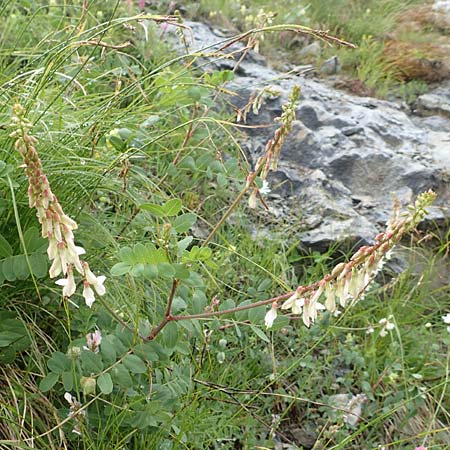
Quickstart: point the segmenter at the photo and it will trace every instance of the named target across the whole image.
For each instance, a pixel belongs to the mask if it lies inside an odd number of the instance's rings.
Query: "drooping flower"
[[[70,297],[75,293],[76,289],[76,284],[74,278],[72,267],[69,263],[67,270],[67,278],[60,279],[55,282],[57,284],[61,286],[63,286],[63,296],[66,297]]]
[[[90,308],[93,304],[95,301],[95,297],[94,292],[91,287],[89,283],[85,280],[83,284],[84,285],[83,292],[82,294],[85,300],[86,305]]]
[[[266,313],[265,318],[265,324],[267,328],[271,328],[277,316],[277,305],[275,301],[272,305],[271,309]]]

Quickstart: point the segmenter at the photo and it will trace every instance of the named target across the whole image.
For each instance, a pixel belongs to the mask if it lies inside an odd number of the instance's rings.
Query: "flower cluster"
[[[387,317],[389,318],[383,318],[379,320],[379,324],[381,328],[380,332],[380,336],[383,337],[387,336],[389,331],[391,331],[395,328],[395,324],[391,321],[393,318],[392,314]]]
[[[298,105],[300,94],[300,88],[294,85],[288,102],[282,106],[283,110],[281,117],[277,119],[281,122],[280,127],[274,132],[274,137],[267,142],[264,153],[261,157],[257,159],[255,170],[247,179],[247,187],[250,188],[254,181],[254,174],[259,174],[263,182],[263,188],[268,185],[266,179],[270,170],[276,170],[282,147],[288,135],[292,128],[292,124],[296,117],[295,112]],[[249,197],[249,206],[252,208],[256,207],[258,194],[262,193],[256,186]]]
[[[89,333],[86,335],[87,347],[83,347],[86,349],[91,351],[95,353],[98,353],[102,338],[100,330],[97,330],[93,333]]]
[[[363,297],[363,293],[374,279],[383,266],[385,260],[390,258],[392,249],[400,240],[405,232],[409,231],[417,225],[427,213],[426,208],[436,197],[435,192],[429,191],[418,196],[414,206],[410,207],[408,213],[400,214],[399,208],[395,208],[395,215],[389,223],[386,231],[376,236],[374,245],[361,247],[351,258],[348,263],[341,263],[336,266],[331,273],[318,282],[308,286],[299,286],[289,298],[281,305],[281,309],[290,311],[296,315],[302,315],[303,322],[308,328],[316,319],[319,311],[326,309],[332,313],[338,313],[337,306],[345,307],[349,304],[353,305]],[[266,316],[266,325],[270,328],[276,317],[277,305],[272,305]],[[386,319],[380,323],[382,330],[379,335],[385,336],[388,331],[393,329],[394,325]],[[323,296],[324,304],[318,302]]]
[[[64,397],[69,404],[70,408],[68,416],[70,418],[75,418],[76,423],[72,431],[74,433],[81,435],[81,426],[85,418],[86,412],[82,407],[81,403],[73,396],[68,392],[64,393]]]
[[[70,297],[76,292],[76,284],[74,276],[74,268],[83,278],[84,286],[83,295],[87,304],[90,308],[95,300],[93,289],[101,296],[105,294],[104,282],[106,277],[102,276],[96,277],[91,271],[87,262],[82,262],[79,256],[85,253],[84,249],[75,245],[73,231],[77,229],[77,223],[65,214],[56,196],[52,191],[48,180],[43,170],[42,164],[35,146],[37,139],[28,133],[32,125],[24,116],[24,108],[16,103],[13,108],[12,126],[16,129],[9,135],[16,139],[15,146],[22,156],[25,173],[29,181],[28,196],[30,208],[36,208],[36,214],[42,228],[42,237],[48,239],[49,243],[47,254],[52,263],[48,273],[52,279],[62,274],[64,278],[57,280],[57,284],[63,286],[63,296]]]

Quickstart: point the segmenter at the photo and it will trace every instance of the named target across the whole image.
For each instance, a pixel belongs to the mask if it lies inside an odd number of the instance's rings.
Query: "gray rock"
[[[333,75],[339,73],[341,69],[341,65],[338,57],[337,56],[333,56],[325,61],[322,65],[320,69],[320,72],[326,75]]]
[[[319,56],[321,52],[321,45],[319,41],[314,41],[314,42],[306,46],[300,50],[298,54],[299,58],[300,58],[308,56]]]
[[[383,229],[392,209],[392,194],[396,195],[404,206],[409,203],[422,191],[432,189],[438,193],[438,201],[432,209],[432,219],[444,224],[450,217],[450,88],[445,86],[419,98],[419,104],[429,112],[430,117],[409,116],[402,105],[372,98],[357,97],[335,89],[318,80],[295,76],[288,77],[266,66],[250,52],[249,58],[243,61],[233,83],[226,87],[240,94],[231,99],[237,108],[243,108],[251,94],[269,84],[283,93],[277,98],[267,98],[258,115],[249,113],[246,120],[249,125],[268,124],[281,115],[282,107],[294,85],[300,84],[302,95],[293,129],[282,150],[277,173],[270,174],[271,195],[283,197],[290,208],[286,221],[298,224],[298,238],[306,245],[321,249],[336,241],[370,242],[379,230]],[[268,138],[272,137],[277,125],[249,130],[243,146],[254,163],[262,153]],[[218,48],[215,43],[224,38],[215,35],[207,25],[192,24],[194,38],[193,49],[208,47],[210,51]],[[211,67],[221,67],[224,59],[230,64],[230,58],[207,60]],[[241,42],[227,48],[227,53],[243,47]]]
[[[450,84],[447,83],[429,92],[418,97],[415,103],[416,112],[423,116],[438,114],[448,118],[450,118]]]

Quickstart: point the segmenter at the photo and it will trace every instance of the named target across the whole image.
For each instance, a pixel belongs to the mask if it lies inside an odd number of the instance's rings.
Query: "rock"
[[[321,50],[321,45],[319,41],[314,41],[314,42],[306,46],[299,51],[298,55],[299,59],[307,56],[311,56],[316,57],[320,56]]]
[[[297,84],[301,86],[301,103],[297,111],[297,119],[281,153],[278,171],[270,173],[268,181],[272,189],[271,196],[281,196],[289,209],[285,222],[296,225],[298,237],[304,245],[324,250],[330,243],[345,241],[370,243],[379,230],[383,230],[392,210],[392,196],[396,194],[403,206],[413,201],[416,195],[431,188],[438,193],[438,201],[431,211],[431,219],[443,224],[450,219],[450,118],[450,86],[443,86],[419,98],[418,103],[422,109],[427,111],[427,117],[409,115],[400,104],[371,98],[351,95],[326,85],[323,81],[293,75],[287,76],[270,68],[249,51],[249,58],[242,62],[234,81],[226,87],[240,95],[230,98],[236,108],[243,108],[252,94],[268,84],[282,92],[280,96],[266,98],[257,116],[249,111],[247,125],[273,125],[269,127],[248,129],[243,145],[253,163],[263,152],[267,141],[277,127],[273,120],[279,116],[293,86]],[[194,34],[193,50],[210,46],[209,51],[219,47],[215,43],[224,39],[215,35],[207,25],[190,23]],[[208,62],[211,68],[222,68],[225,60],[231,67],[240,54],[235,54],[235,60],[215,58]],[[228,52],[243,48],[243,44],[239,43],[227,48]],[[277,206],[277,214],[285,209]]]
[[[449,14],[450,16],[450,1],[448,0],[436,0],[433,5],[432,8],[434,10],[445,14]]]
[[[320,73],[327,75],[333,75],[339,73],[341,69],[341,65],[339,60],[337,56],[333,56],[325,61],[322,65],[320,69]]]
[[[358,394],[355,396],[351,394],[337,394],[329,397],[329,402],[332,407],[336,408],[332,415],[336,419],[340,414],[342,417],[344,422],[351,427],[354,428],[358,423],[361,419],[362,415],[363,405],[369,400],[365,394]]]
[[[416,101],[414,106],[416,110],[419,114],[424,116],[438,114],[448,118],[450,118],[450,84],[447,83],[425,94],[419,96]]]

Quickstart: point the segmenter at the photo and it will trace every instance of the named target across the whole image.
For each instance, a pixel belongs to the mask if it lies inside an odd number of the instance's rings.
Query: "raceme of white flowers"
[[[385,260],[390,258],[393,246],[402,238],[403,234],[416,226],[423,218],[427,212],[425,208],[430,205],[437,195],[433,192],[429,191],[419,195],[414,205],[409,207],[409,212],[400,214],[398,204],[394,210],[394,217],[389,223],[386,231],[376,236],[374,245],[361,247],[351,258],[348,263],[341,263],[336,266],[331,273],[318,282],[308,286],[299,286],[294,292],[281,306],[281,310],[290,310],[294,315],[301,316],[304,324],[308,327],[315,322],[319,312],[326,309],[332,313],[339,314],[337,304],[343,308],[349,304],[353,305],[363,298],[363,294],[382,267]],[[268,329],[272,326],[277,316],[278,303],[274,302],[266,315],[265,322]],[[379,335],[383,337],[396,326],[388,320],[392,317],[382,319],[379,323],[381,330]],[[443,317],[444,321],[450,324],[450,314]],[[324,304],[318,301],[324,297]]]
[[[16,103],[13,108],[12,126],[16,129],[9,135],[16,139],[15,146],[22,156],[25,173],[29,181],[28,195],[30,208],[36,208],[36,214],[42,227],[42,237],[48,239],[49,243],[47,254],[52,263],[48,273],[52,279],[61,275],[65,276],[55,282],[63,288],[63,296],[69,298],[76,292],[76,284],[74,274],[74,268],[83,278],[83,296],[87,305],[91,307],[95,300],[94,290],[99,296],[105,295],[105,288],[103,284],[106,278],[102,276],[95,276],[89,267],[88,263],[80,260],[79,256],[85,253],[84,249],[75,245],[73,230],[77,229],[77,223],[65,214],[56,196],[51,190],[49,182],[43,170],[42,164],[35,146],[37,139],[27,133],[33,125],[24,117],[24,108]]]

